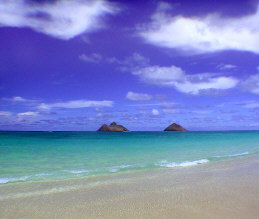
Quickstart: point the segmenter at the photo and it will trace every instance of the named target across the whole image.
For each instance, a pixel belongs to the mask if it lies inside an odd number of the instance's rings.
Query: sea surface
[[[237,159],[241,157],[259,155],[259,131],[215,131],[213,132],[121,132],[116,133],[104,132],[0,132],[0,184],[24,182],[27,181],[38,181],[97,176],[111,174],[128,171],[137,171],[160,168],[183,168],[189,166],[231,159]]]

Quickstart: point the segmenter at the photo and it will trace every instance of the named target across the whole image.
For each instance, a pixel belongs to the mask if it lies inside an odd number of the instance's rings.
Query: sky
[[[41,0],[0,0],[0,130],[32,130],[36,131],[45,130],[95,131],[104,123],[117,122],[132,131],[160,131],[175,122],[190,130],[259,130],[259,1],[239,0],[164,1],[151,0],[147,1],[116,1],[100,0],[96,1],[76,0],[67,1]]]

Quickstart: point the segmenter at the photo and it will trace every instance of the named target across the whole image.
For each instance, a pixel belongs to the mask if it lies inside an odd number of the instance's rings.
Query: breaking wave
[[[242,152],[244,153],[240,153],[225,155],[219,156],[215,156],[213,157],[219,158],[230,157],[234,157],[247,155],[250,153],[248,152]]]
[[[190,161],[178,162],[180,163],[174,162],[168,162],[165,160],[161,161],[158,165],[162,167],[183,167],[192,166],[205,163],[209,162],[209,160],[207,159],[199,159],[201,160]]]
[[[114,166],[110,168],[109,167],[109,172],[117,172],[121,170],[121,169],[130,168],[128,167],[132,167],[135,165],[122,165],[118,166]]]
[[[0,184],[4,184],[10,182],[20,182],[25,181],[31,177],[32,176],[24,176],[20,177],[10,177],[0,178]]]

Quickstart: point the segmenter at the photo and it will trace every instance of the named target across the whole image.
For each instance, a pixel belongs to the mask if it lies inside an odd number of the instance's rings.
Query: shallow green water
[[[259,154],[259,131],[230,131],[228,132],[138,132],[116,133],[94,132],[0,132],[0,183],[7,183],[25,181],[31,181],[66,178],[81,177],[106,174],[112,174],[116,172],[158,168],[173,168],[177,166],[187,166],[227,159],[232,159],[255,154]]]

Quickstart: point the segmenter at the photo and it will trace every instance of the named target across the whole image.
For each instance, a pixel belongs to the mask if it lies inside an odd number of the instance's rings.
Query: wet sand
[[[230,161],[224,161],[206,164],[202,164],[191,167],[184,167],[137,172],[138,173],[124,173],[103,177],[95,177],[84,179],[78,179],[47,182],[32,182],[0,185],[0,218],[236,218],[259,218],[259,155],[254,157],[237,159]]]

